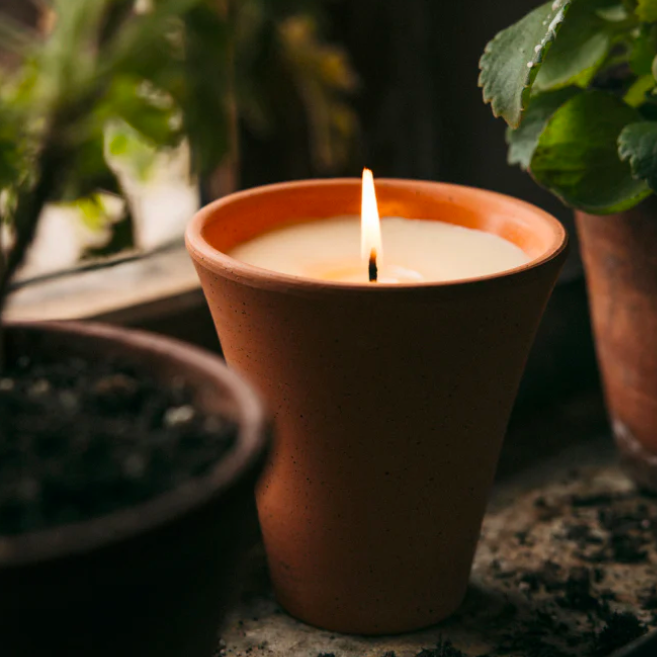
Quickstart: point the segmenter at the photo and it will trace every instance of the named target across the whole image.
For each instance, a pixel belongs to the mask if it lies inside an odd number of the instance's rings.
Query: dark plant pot
[[[234,590],[238,562],[252,530],[253,487],[263,464],[268,434],[263,408],[254,392],[217,357],[179,342],[149,334],[92,324],[47,323],[8,326],[8,355],[25,352],[38,359],[40,354],[52,359],[52,354],[74,355],[89,359],[113,356],[147,369],[163,380],[183,376],[192,386],[199,409],[232,415],[240,427],[236,445],[209,473],[140,505],[93,520],[41,532],[0,539],[0,652],[7,657],[152,657],[210,657],[216,645],[218,628]]]
[[[228,361],[262,391],[277,419],[277,438],[268,469],[257,491],[258,509],[273,582],[280,602],[294,615],[312,624],[343,632],[375,634],[407,631],[437,622],[455,611],[465,594],[473,556],[506,425],[534,333],[565,256],[566,233],[549,214],[521,201],[478,189],[414,181],[378,180],[377,191],[381,214],[445,220],[507,236],[531,256],[530,264],[498,274],[465,281],[392,286],[344,285],[283,275],[239,262],[224,254],[239,242],[288,222],[359,213],[361,182],[353,179],[273,185],[229,196],[203,209],[190,224],[186,237]]]
[[[601,369],[607,405],[615,439],[626,469],[639,486],[657,493],[657,204],[651,200],[621,214],[606,216],[593,216],[578,212],[576,217],[587,281],[598,360]]]

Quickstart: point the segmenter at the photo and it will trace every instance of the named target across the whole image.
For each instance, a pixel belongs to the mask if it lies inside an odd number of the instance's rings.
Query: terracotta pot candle
[[[256,497],[274,587],[281,604],[297,618],[331,630],[367,634],[396,633],[426,626],[447,617],[457,608],[465,594],[474,551],[508,418],[533,337],[565,256],[566,234],[559,221],[527,203],[491,192],[452,185],[398,180],[378,180],[377,187],[380,215],[424,219],[484,231],[518,246],[529,261],[502,271],[446,282],[346,283],[280,273],[242,262],[226,254],[256,237],[292,224],[357,214],[361,211],[361,181],[345,179],[279,184],[238,193],[207,206],[191,221],[186,237],[228,361],[262,392],[275,416],[278,438]],[[439,245],[426,242],[428,252]]]

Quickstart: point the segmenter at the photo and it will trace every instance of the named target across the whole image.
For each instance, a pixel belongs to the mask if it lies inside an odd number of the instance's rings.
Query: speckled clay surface
[[[515,242],[534,259],[528,264],[500,275],[460,282],[394,286],[340,285],[285,276],[240,263],[220,252],[263,231],[288,222],[359,212],[360,180],[334,180],[276,185],[229,196],[203,209],[192,222],[186,235],[228,362],[261,390],[276,418],[277,441],[258,493],[259,514],[273,582],[280,602],[291,614],[310,623],[341,632],[367,634],[394,633],[426,626],[452,614],[464,597],[479,530],[507,422],[534,333],[565,256],[566,234],[553,217],[523,202],[481,190],[441,184],[386,180],[376,181],[381,214],[436,219],[487,230]]]
[[[657,492],[657,260],[654,253],[657,240],[657,203],[647,202],[628,212],[603,217],[577,213],[577,225],[586,273],[598,358],[602,372],[607,402],[617,444],[627,470],[640,486]]]

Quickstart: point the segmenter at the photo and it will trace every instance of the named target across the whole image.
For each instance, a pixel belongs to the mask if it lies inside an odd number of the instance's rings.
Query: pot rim
[[[292,191],[315,186],[321,188],[337,185],[351,185],[361,187],[361,178],[335,178],[331,179],[306,180],[269,184],[248,189],[225,196],[201,208],[188,224],[185,235],[186,246],[193,259],[206,268],[229,279],[258,288],[291,291],[300,294],[314,294],[321,293],[336,294],[363,293],[384,295],[435,292],[440,291],[448,294],[457,287],[462,293],[464,288],[477,288],[492,281],[503,282],[514,281],[518,275],[532,275],[537,269],[553,260],[565,257],[568,246],[568,235],[562,223],[547,212],[530,203],[505,194],[464,185],[405,179],[377,178],[375,182],[379,186],[403,188],[438,189],[447,197],[451,192],[465,193],[480,197],[482,205],[488,200],[502,200],[507,204],[532,213],[536,218],[549,226],[553,235],[552,243],[541,255],[520,266],[486,275],[442,281],[405,282],[392,285],[373,285],[366,283],[349,283],[307,278],[266,269],[240,261],[211,246],[203,235],[203,229],[220,209],[232,203],[256,194],[264,194],[287,190]]]
[[[11,330],[43,331],[84,336],[98,339],[100,343],[125,344],[128,348],[149,352],[157,357],[163,357],[195,370],[208,381],[214,381],[231,391],[239,431],[236,442],[232,449],[217,462],[210,472],[136,505],[88,520],[8,537],[0,536],[0,570],[70,556],[126,540],[175,521],[189,512],[220,496],[249,477],[264,460],[270,435],[269,424],[264,405],[255,391],[233,371],[229,369],[219,356],[178,340],[134,329],[128,329],[91,322],[48,321],[44,322],[5,322],[5,328]]]

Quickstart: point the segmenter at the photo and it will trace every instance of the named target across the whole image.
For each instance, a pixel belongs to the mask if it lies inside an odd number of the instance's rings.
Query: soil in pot
[[[147,372],[116,360],[97,360],[92,363],[76,357],[46,363],[23,356],[9,362],[0,376],[0,535],[9,536],[87,520],[138,504],[177,487],[191,478],[205,474],[234,445],[237,438],[237,426],[230,418],[204,415],[195,408],[192,391],[182,379],[167,383],[160,382]]]

